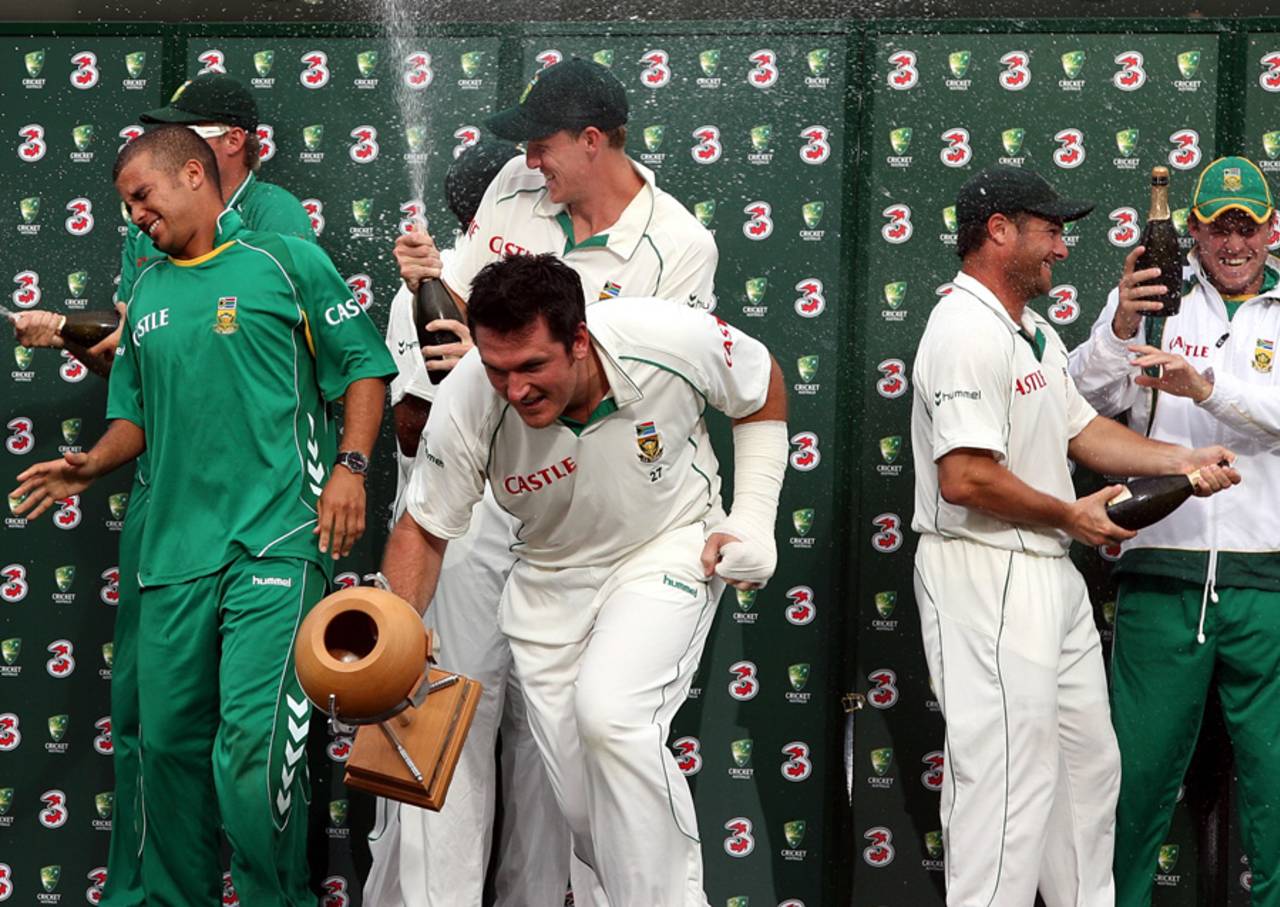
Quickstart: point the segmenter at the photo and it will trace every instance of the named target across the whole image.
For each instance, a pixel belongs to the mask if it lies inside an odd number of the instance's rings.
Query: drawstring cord
[[[1203,645],[1206,641],[1204,630],[1208,603],[1211,599],[1215,605],[1220,600],[1216,590],[1216,574],[1217,550],[1214,546],[1210,550],[1200,612],[1198,629],[1196,638],[1198,644]]]

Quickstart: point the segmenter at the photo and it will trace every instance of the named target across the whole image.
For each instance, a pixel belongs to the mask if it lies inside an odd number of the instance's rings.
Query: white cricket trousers
[[[706,907],[697,826],[691,794],[667,744],[672,718],[685,700],[724,585],[719,579],[704,582],[698,558],[704,543],[701,523],[666,533],[623,560],[607,567],[542,569],[517,561],[504,592],[501,619],[526,699],[530,722],[556,795],[572,832],[575,856],[593,870],[603,891],[587,892],[576,864],[574,876],[575,903],[614,907]]]
[[[498,601],[515,556],[508,551],[515,527],[512,519],[499,508],[486,487],[486,496],[474,509],[469,533],[448,545],[437,590],[423,621],[434,631],[438,664],[482,683],[481,698],[442,810],[433,812],[379,797],[376,824],[369,841],[374,863],[364,889],[364,903],[378,907],[481,907],[494,823],[496,786],[495,739],[502,729],[502,783],[504,814],[496,847],[494,907],[562,907],[570,874],[570,835],[554,795],[526,717],[523,696],[511,670],[511,650],[498,628]]]
[[[1112,866],[1120,761],[1110,717],[1101,648],[1085,584],[1068,557],[1044,557],[1003,550],[968,541],[922,535],[916,555],[914,585],[929,672],[946,722],[945,762],[941,806],[948,907],[1030,907],[1038,889],[1048,907],[1114,907]]]

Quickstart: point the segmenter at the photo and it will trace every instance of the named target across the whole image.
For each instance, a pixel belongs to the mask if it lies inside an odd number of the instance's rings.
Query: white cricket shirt
[[[959,447],[994,451],[998,461],[1033,488],[1068,502],[1075,498],[1067,457],[1068,444],[1097,414],[1078,392],[1067,372],[1067,350],[1047,320],[1025,307],[1021,324],[1015,323],[998,299],[982,283],[962,272],[954,279],[955,289],[934,307],[919,346],[913,368],[912,442],[916,482],[913,530],[953,538],[965,538],[997,548],[1053,556],[1065,555],[1071,542],[1066,533],[1042,527],[1018,526],[945,501],[940,494],[936,461]]]
[[[708,314],[671,301],[643,298],[610,300],[587,306],[587,324],[611,392],[583,427],[558,422],[541,429],[530,428],[490,384],[476,349],[466,355],[438,390],[414,466],[407,497],[407,510],[427,532],[449,540],[464,535],[487,478],[499,505],[522,522],[512,549],[524,561],[545,568],[609,565],[668,530],[722,518],[718,466],[702,416],[708,405],[738,419],[758,411],[767,397],[771,359],[764,345]]]
[[[572,225],[564,206],[550,201],[542,174],[527,167],[523,156],[509,161],[490,184],[468,230],[459,239],[442,275],[447,285],[465,299],[469,297],[471,281],[483,266],[513,254],[555,254],[580,275],[587,304],[603,298],[656,296],[710,310],[714,308],[714,276],[718,255],[713,237],[679,201],[656,186],[653,172],[631,160],[632,165],[645,183],[612,227],[575,245]]]

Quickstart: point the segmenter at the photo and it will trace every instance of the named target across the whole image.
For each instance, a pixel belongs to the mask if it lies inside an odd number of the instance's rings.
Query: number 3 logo
[[[686,776],[696,775],[701,769],[703,764],[703,758],[700,751],[700,739],[690,736],[685,736],[674,741],[671,746],[675,754],[678,769]]]
[[[1198,165],[1202,158],[1202,152],[1199,146],[1199,135],[1195,130],[1183,129],[1170,135],[1169,140],[1174,146],[1168,156],[1170,165],[1179,170],[1187,170],[1192,169]]]
[[[940,152],[940,159],[945,166],[953,168],[963,167],[971,161],[973,153],[969,144],[970,134],[967,129],[957,127],[944,131],[940,138],[948,144]]]
[[[811,165],[819,165],[827,161],[831,156],[830,131],[824,126],[815,124],[806,127],[800,132],[800,137],[805,138],[807,142],[799,149],[800,159],[805,163]]]
[[[913,234],[913,226],[911,220],[911,210],[908,205],[901,204],[899,205],[891,205],[882,211],[882,216],[890,220],[881,229],[882,237],[891,244],[901,244],[907,242]]]
[[[781,752],[788,757],[781,765],[780,770],[784,779],[791,782],[800,782],[809,778],[812,773],[811,751],[807,743],[800,741],[793,741],[784,745]]]
[[[47,144],[44,140],[46,132],[41,124],[27,124],[19,130],[19,136],[24,140],[17,149],[20,160],[27,162],[35,162],[41,160],[47,152]]]
[[[904,538],[901,528],[901,521],[899,515],[894,513],[882,513],[874,518],[872,522],[880,530],[873,534],[872,543],[876,551],[887,554],[898,550],[902,545]]]
[[[301,85],[307,89],[314,90],[322,88],[329,83],[331,75],[327,66],[328,58],[325,52],[317,50],[305,52],[300,58],[300,62],[307,64],[299,76]]]
[[[85,90],[92,89],[100,82],[100,73],[97,67],[97,56],[91,52],[77,52],[71,56],[71,61],[77,68],[70,74],[70,82],[76,89]]]
[[[1073,128],[1068,128],[1060,131],[1054,135],[1054,140],[1060,143],[1060,147],[1053,152],[1053,159],[1056,165],[1063,169],[1074,169],[1078,167],[1085,161],[1086,153],[1083,144],[1084,137],[1081,130]]]
[[[1145,57],[1138,51],[1126,51],[1116,56],[1113,62],[1123,67],[1113,74],[1113,84],[1122,91],[1134,91],[1142,87],[1148,78],[1143,67]]]
[[[752,201],[743,209],[743,213],[748,214],[750,219],[743,223],[742,231],[749,240],[762,241],[771,236],[774,228],[774,223],[771,217],[772,209],[769,203],[762,201]]]
[[[31,451],[35,442],[32,422],[29,418],[19,416],[10,420],[5,427],[13,433],[5,440],[5,447],[11,454],[24,455]]]
[[[747,81],[754,87],[758,89],[766,89],[776,84],[779,78],[779,71],[776,64],[777,60],[776,53],[770,49],[762,49],[749,54],[749,60],[756,65],[748,72]]]
[[[864,831],[863,838],[872,842],[862,851],[863,859],[868,865],[878,868],[886,866],[894,860],[895,850],[892,844],[893,834],[887,827],[874,827]]]
[[[722,146],[720,140],[721,134],[719,128],[710,124],[696,128],[691,134],[699,143],[691,148],[691,154],[695,162],[699,164],[712,164],[719,160],[722,154]]]
[[[664,87],[670,82],[672,74],[669,64],[669,55],[665,50],[657,49],[647,51],[642,55],[641,62],[648,65],[641,71],[641,81],[644,86],[651,89],[656,89]]]
[[[999,74],[998,81],[1003,88],[1010,91],[1018,91],[1026,88],[1031,80],[1031,73],[1029,67],[1029,55],[1024,51],[1018,50],[1007,53],[1000,58],[1000,63],[1008,67]]]
[[[800,471],[811,471],[816,468],[820,461],[820,453],[818,447],[819,440],[817,434],[810,432],[800,432],[790,437],[790,443],[796,448],[789,454],[789,461],[792,467]]]
[[[723,828],[731,833],[725,839],[723,845],[725,851],[730,857],[743,858],[753,852],[755,845],[755,839],[752,833],[753,827],[752,821],[745,817],[734,817],[724,824]]]
[[[889,56],[889,61],[896,67],[888,73],[887,79],[888,85],[891,89],[902,91],[915,87],[919,79],[919,73],[916,68],[917,60],[916,53],[909,51],[899,51]]]

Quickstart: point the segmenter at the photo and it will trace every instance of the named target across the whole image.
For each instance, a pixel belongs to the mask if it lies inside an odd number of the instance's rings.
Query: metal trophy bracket
[[[346,723],[358,726],[354,747],[346,765],[347,785],[430,809],[440,809],[479,700],[480,684],[466,677],[434,667],[432,636],[410,604],[383,588],[355,587],[336,592],[319,602],[300,628],[295,651],[295,665],[299,681],[311,702],[327,714],[331,731]]]

